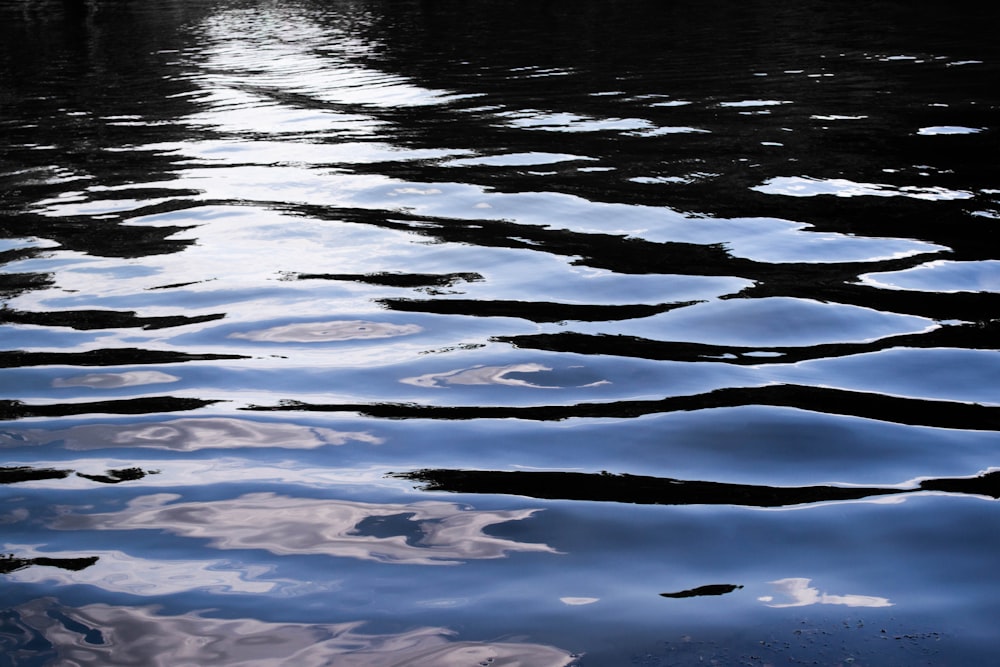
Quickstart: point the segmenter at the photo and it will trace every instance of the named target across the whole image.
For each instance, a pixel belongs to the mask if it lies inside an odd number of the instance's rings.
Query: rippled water
[[[1000,215],[997,9],[935,11],[908,3],[468,2],[105,0],[3,0],[0,4],[0,449],[0,665],[362,665],[989,664],[995,657],[1000,466]]]

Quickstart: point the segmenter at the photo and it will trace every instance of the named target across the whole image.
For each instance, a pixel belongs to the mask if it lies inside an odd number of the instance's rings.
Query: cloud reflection
[[[418,325],[354,320],[337,320],[339,321],[299,323],[278,326],[265,329],[233,333],[228,337],[261,342],[298,342],[302,343],[377,339],[408,335],[420,332],[422,328]]]
[[[61,430],[28,429],[21,431],[9,429],[0,435],[0,444],[45,444],[60,441],[67,450],[91,450],[119,446],[133,448],[137,447],[178,451],[190,451],[210,449],[265,448],[300,449],[312,449],[330,445],[343,445],[353,441],[375,445],[383,443],[382,439],[365,432],[349,432],[289,423],[276,423],[230,418],[188,418],[160,422],[119,424],[92,424],[76,426]]]
[[[163,383],[169,383],[178,381],[180,377],[157,371],[131,371],[119,373],[92,373],[64,378],[56,378],[51,385],[58,388],[71,387],[88,387],[96,389],[111,389],[124,387]]]
[[[138,558],[119,551],[86,550],[86,556],[96,559],[93,565],[79,571],[75,571],[53,567],[32,567],[5,574],[5,580],[23,583],[54,583],[60,585],[89,585],[111,592],[147,596],[167,595],[200,590],[215,593],[245,593],[258,594],[271,592],[278,586],[278,582],[253,580],[243,568],[237,570],[221,561],[211,560],[162,560]],[[38,552],[29,545],[5,544],[4,550],[18,553],[22,558],[79,558],[80,552]]]
[[[588,597],[561,597],[559,601],[569,606],[580,606],[592,604],[598,602],[600,598]]]
[[[975,134],[983,131],[983,128],[976,128],[960,126],[930,126],[928,127],[923,127],[918,130],[917,134],[923,136],[947,135]]]
[[[75,667],[86,665],[202,665],[256,667],[277,667],[293,664],[297,667],[322,667],[335,664],[346,667],[405,665],[412,667],[461,667],[486,664],[526,667],[563,667],[573,662],[572,654],[552,646],[520,642],[479,642],[454,640],[454,632],[444,627],[424,627],[394,634],[368,634],[361,631],[364,622],[329,624],[286,623],[270,622],[249,618],[225,619],[208,618],[195,613],[167,615],[152,607],[94,604],[70,608],[51,598],[39,598],[5,611],[11,622],[0,630],[0,641],[12,655],[27,654],[38,657],[43,650],[49,663]]]
[[[496,384],[527,387],[544,388],[555,388],[534,384],[522,379],[506,377],[510,373],[528,373],[553,370],[535,362],[502,366],[478,366],[467,369],[462,369],[441,373],[428,374],[401,379],[403,383],[424,387],[441,387],[447,385],[487,385]]]
[[[894,605],[886,598],[853,594],[843,595],[832,595],[821,592],[817,588],[810,586],[811,578],[786,578],[770,582],[778,594],[785,596],[789,600],[785,602],[774,602],[773,596],[764,596],[758,599],[773,608],[780,608],[806,606],[820,604],[843,605],[853,607],[886,607]]]
[[[508,376],[514,373],[536,373],[554,371],[549,367],[535,363],[523,363],[500,366],[477,366],[440,373],[435,373],[401,379],[400,382],[416,386],[441,388],[450,385],[502,385],[548,389],[557,389],[565,386],[588,387],[610,384],[608,380],[594,380],[581,384],[576,382],[581,377],[571,372],[578,367],[572,367],[569,374],[564,373],[571,382],[558,385],[548,385],[536,384],[524,379]]]
[[[233,499],[198,502],[170,502],[180,497],[175,494],[158,494],[134,499],[123,511],[100,514],[60,516],[53,524],[53,528],[69,530],[164,530],[180,536],[211,540],[213,546],[220,549],[262,549],[277,555],[323,555],[389,563],[430,565],[457,564],[465,560],[503,558],[510,551],[558,553],[546,544],[524,543],[488,535],[483,530],[496,524],[527,519],[538,510],[466,510],[454,503],[430,501],[409,504],[393,503],[381,504],[344,500],[295,498],[269,493],[253,493]]]

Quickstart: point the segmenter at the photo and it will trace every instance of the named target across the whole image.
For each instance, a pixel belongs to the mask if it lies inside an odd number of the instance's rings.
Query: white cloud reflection
[[[13,616],[22,632],[12,635],[11,651],[28,650],[26,642],[44,638],[45,651],[51,659],[49,663],[73,667],[88,665],[147,665],[151,667],[178,665],[201,665],[253,667],[325,667],[333,664],[342,667],[461,667],[490,664],[495,667],[565,667],[573,662],[572,654],[552,646],[522,642],[483,642],[455,640],[455,632],[443,627],[424,627],[393,634],[370,634],[362,632],[363,622],[321,623],[268,622],[251,618],[217,619],[194,613],[167,615],[152,607],[93,604],[70,609],[51,598],[39,598],[13,608]],[[37,656],[40,647],[33,645],[30,651]]]
[[[923,127],[918,130],[917,134],[923,136],[948,135],[975,134],[983,131],[983,128],[975,128],[960,126],[930,126],[928,127]]]
[[[792,101],[788,100],[753,99],[752,99],[729,102],[723,102],[719,103],[719,107],[762,107],[783,105],[788,104],[792,104]]]
[[[69,530],[164,530],[180,536],[209,540],[218,549],[262,549],[277,555],[323,555],[389,563],[432,565],[451,565],[470,559],[504,558],[510,551],[558,553],[546,544],[524,543],[488,535],[484,531],[488,526],[530,518],[537,510],[467,510],[454,503],[430,501],[409,504],[393,503],[382,504],[332,499],[295,498],[269,493],[253,493],[233,499],[198,502],[171,502],[180,497],[175,494],[157,494],[134,499],[123,511],[99,514],[65,515],[53,521],[53,528]]]
[[[118,373],[92,373],[64,378],[56,378],[51,385],[58,388],[71,387],[88,387],[96,389],[111,389],[124,387],[163,383],[170,383],[178,381],[180,377],[157,371],[130,371]]]
[[[580,606],[592,604],[598,602],[600,598],[588,597],[561,597],[560,601],[565,604],[571,606]]]
[[[521,363],[501,366],[476,366],[469,368],[405,378],[399,382],[416,386],[441,388],[450,385],[501,385],[547,389],[557,389],[565,385],[548,385],[536,384],[521,378],[508,377],[513,373],[528,373],[551,372],[552,368],[536,363]],[[571,386],[590,387],[609,384],[608,380],[598,380],[584,384],[571,383]]]
[[[592,161],[596,158],[570,154],[538,152],[529,152],[527,153],[515,153],[455,159],[443,162],[441,166],[449,167],[470,166],[483,166],[510,167],[546,165],[569,161]]]
[[[783,602],[775,602],[773,596],[763,596],[758,599],[769,607],[780,608],[807,606],[818,604],[839,605],[854,607],[886,607],[894,605],[887,598],[852,594],[844,595],[832,595],[825,593],[814,587],[810,586],[811,578],[786,578],[770,582],[778,594],[787,600]]]
[[[257,572],[245,568],[235,569],[222,561],[212,560],[162,560],[139,558],[120,551],[87,549],[86,557],[98,557],[94,564],[77,571],[45,566],[33,566],[5,574],[5,580],[23,583],[55,583],[61,585],[91,585],[111,592],[147,596],[166,595],[189,592],[195,589],[215,593],[243,593],[258,594],[271,592],[278,586],[278,582],[252,579],[254,574],[263,574],[263,567]],[[6,544],[3,551],[16,553],[22,558],[74,559],[81,555],[76,552],[39,552],[29,545]]]
[[[291,423],[269,422],[230,418],[186,418],[166,421],[120,424],[86,424],[58,430],[28,429],[21,430],[7,429],[0,435],[0,445],[43,445],[59,441],[68,450],[91,450],[112,447],[147,448],[180,451],[192,451],[209,449],[268,448],[297,449],[313,449],[330,445],[344,445],[351,441],[375,445],[383,443],[383,439],[366,432],[351,432]]]
[[[303,343],[377,339],[403,336],[418,333],[423,329],[418,325],[356,320],[336,320],[338,321],[297,323],[244,332],[231,333],[229,337],[250,340],[256,342],[299,342]]]
[[[496,384],[527,387],[544,388],[554,388],[534,384],[522,379],[506,377],[510,373],[528,373],[551,370],[551,368],[535,363],[524,363],[501,366],[478,366],[446,372],[421,375],[402,379],[402,383],[425,387],[442,387],[446,385],[491,385]]]

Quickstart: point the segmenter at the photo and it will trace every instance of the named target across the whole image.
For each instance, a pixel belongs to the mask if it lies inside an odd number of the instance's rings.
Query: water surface
[[[826,3],[392,2],[369,0],[74,2],[0,2],[0,443],[1,665],[252,664],[369,665],[986,664],[996,651],[1000,396],[1000,272],[996,10],[927,9],[891,2],[853,7]]]

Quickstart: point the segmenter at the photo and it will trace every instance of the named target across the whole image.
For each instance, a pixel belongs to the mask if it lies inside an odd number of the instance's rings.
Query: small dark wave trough
[[[960,665],[995,662],[1000,448],[1000,204],[997,9],[903,3],[510,2],[334,0],[0,0],[0,665],[519,665],[523,667],[711,664]]]

